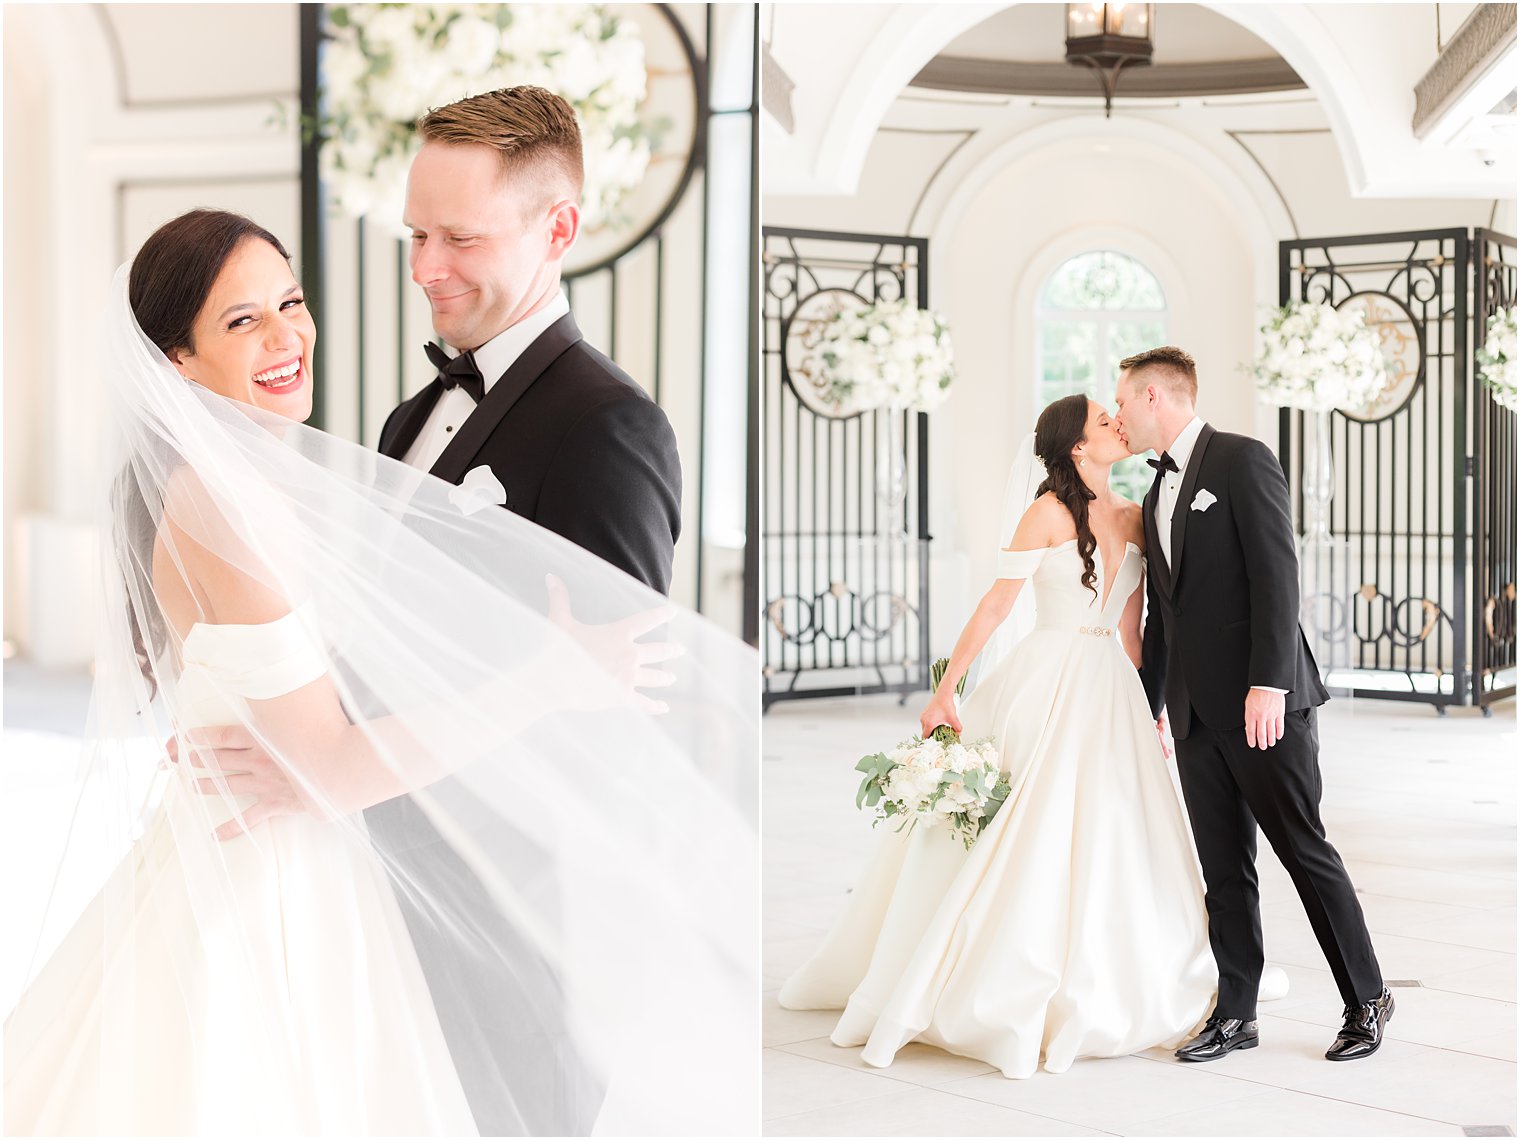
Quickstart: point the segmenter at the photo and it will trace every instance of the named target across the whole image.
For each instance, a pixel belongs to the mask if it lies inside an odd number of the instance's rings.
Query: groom
[[[681,472],[674,433],[663,412],[618,366],[583,340],[560,284],[563,261],[577,238],[583,174],[581,138],[574,112],[562,98],[537,87],[515,87],[481,94],[431,111],[417,125],[423,144],[410,169],[403,225],[410,230],[411,277],[428,297],[434,329],[446,347],[426,346],[438,377],[391,413],[381,433],[379,451],[455,484],[488,472],[505,492],[504,506],[592,552],[662,593],[668,592],[680,519]]]
[[[1202,1032],[1175,1054],[1183,1061],[1209,1061],[1258,1044],[1256,1005],[1264,955],[1254,859],[1258,824],[1292,878],[1345,1003],[1345,1023],[1325,1056],[1337,1062],[1365,1057],[1378,1050],[1395,1003],[1383,981],[1353,885],[1319,818],[1321,789],[1316,708],[1329,698],[1298,622],[1298,574],[1288,488],[1281,466],[1269,448],[1253,438],[1217,431],[1194,414],[1197,386],[1194,360],[1180,348],[1161,346],[1121,361],[1117,390],[1120,430],[1132,454],[1157,451],[1156,476],[1143,508],[1149,567],[1141,678],[1159,728],[1163,703],[1172,720],[1179,774],[1205,878],[1209,935],[1219,974],[1218,1001]]]
[[[584,342],[560,285],[563,263],[578,235],[583,169],[581,137],[575,115],[565,100],[538,87],[495,90],[433,110],[417,124],[423,144],[409,172],[403,225],[411,232],[409,261],[413,280],[426,294],[442,349],[427,345],[437,377],[391,413],[381,433],[379,451],[452,483],[477,482],[488,472],[502,492],[501,505],[575,543],[662,593],[668,593],[680,520],[681,472],[674,433],[662,410],[611,360]],[[422,880],[424,896],[480,898],[470,909],[488,936],[482,941],[508,958],[476,968],[456,955],[439,957],[430,952],[431,916],[405,890],[396,891],[480,1134],[585,1135],[592,1129],[605,1089],[564,1022],[556,972],[510,924],[408,796],[366,810],[370,831],[396,851],[401,877]],[[496,864],[532,867],[535,853],[522,842],[484,828],[470,841],[494,851]],[[551,1107],[537,1115],[524,1107],[542,1102]]]

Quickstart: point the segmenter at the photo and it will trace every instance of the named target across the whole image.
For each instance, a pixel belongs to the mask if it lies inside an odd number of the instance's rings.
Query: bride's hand
[[[640,643],[636,639],[670,621],[678,610],[672,605],[657,606],[618,621],[601,624],[584,624],[574,618],[565,584],[558,578],[548,574],[546,581],[549,602],[548,617],[553,624],[568,634],[602,669],[612,683],[612,692],[595,693],[583,686],[572,695],[574,707],[592,709],[629,702],[643,711],[657,715],[669,711],[668,704],[645,695],[637,690],[673,685],[677,678],[673,673],[650,666],[681,656],[685,651],[680,645],[669,642]]]
[[[1167,734],[1165,716],[1164,711],[1162,715],[1155,723],[1156,730],[1158,734],[1158,738],[1163,755],[1165,759],[1171,759],[1172,755],[1172,751],[1167,742]]]
[[[920,716],[921,737],[927,739],[934,729],[942,725],[948,725],[959,735],[963,728],[955,709],[953,697],[941,695],[937,690]]]

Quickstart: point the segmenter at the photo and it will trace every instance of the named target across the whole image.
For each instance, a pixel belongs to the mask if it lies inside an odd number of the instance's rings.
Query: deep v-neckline
[[[1117,580],[1131,547],[1140,552],[1139,546],[1131,540],[1124,540],[1123,551],[1111,582],[1107,578],[1107,561],[1103,557],[1102,549],[1095,536],[1094,556],[1099,568],[1099,578],[1105,585],[1099,609],[1100,613],[1104,612],[1111,598],[1113,589],[1117,584]],[[1078,539],[1072,538],[1059,546],[1074,546],[1078,544]]]

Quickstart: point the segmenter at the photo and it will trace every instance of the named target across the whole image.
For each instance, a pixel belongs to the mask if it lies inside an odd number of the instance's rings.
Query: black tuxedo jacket
[[[1287,482],[1277,458],[1266,445],[1255,439],[1203,426],[1182,479],[1172,523],[1170,566],[1163,557],[1154,515],[1161,482],[1159,474],[1143,504],[1148,555],[1147,616],[1143,638],[1141,678],[1154,716],[1166,706],[1175,738],[1186,739],[1195,718],[1218,732],[1243,728],[1245,695],[1252,685],[1285,689],[1287,711],[1316,706],[1329,699],[1299,621],[1298,567]],[[1202,489],[1216,497],[1204,511],[1191,507]]]
[[[475,466],[487,465],[506,490],[508,509],[570,540],[664,594],[669,592],[675,544],[680,532],[681,471],[674,433],[663,411],[611,360],[587,344],[569,313],[545,330],[490,388],[431,468],[431,473],[457,485]],[[401,459],[415,440],[444,389],[437,378],[393,411],[381,432],[379,451]]]

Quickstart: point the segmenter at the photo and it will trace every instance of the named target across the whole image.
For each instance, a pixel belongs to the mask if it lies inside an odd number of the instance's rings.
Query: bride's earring
[[[1077,465],[1080,469],[1087,465],[1087,460],[1084,455],[1084,457],[1080,458]]]

